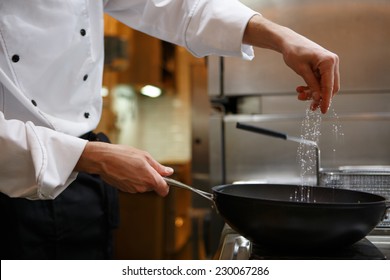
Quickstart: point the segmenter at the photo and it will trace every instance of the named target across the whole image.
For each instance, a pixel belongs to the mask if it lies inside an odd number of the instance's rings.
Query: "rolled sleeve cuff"
[[[187,49],[195,56],[200,57],[208,55],[233,56],[242,58],[246,60],[251,60],[254,56],[254,52],[252,46],[246,45],[242,43],[243,35],[248,22],[254,15],[259,14],[238,1],[227,1],[222,3],[219,1],[214,1],[200,0],[194,8],[185,32],[185,41]],[[211,4],[215,7],[210,7]]]
[[[78,173],[73,170],[80,157],[86,145],[87,141],[79,138],[64,134],[57,133],[48,129],[42,128],[35,128],[31,126],[31,127],[39,137],[31,137],[36,139],[30,139],[29,143],[34,161],[37,184],[37,188],[36,195],[27,198],[45,200],[50,199],[54,199],[70,185],[76,178]]]

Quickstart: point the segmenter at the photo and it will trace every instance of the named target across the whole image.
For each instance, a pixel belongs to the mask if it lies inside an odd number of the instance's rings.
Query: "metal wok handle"
[[[192,191],[201,196],[209,200],[214,203],[213,194],[207,192],[194,188],[176,180],[172,179],[173,178],[164,177],[163,179],[170,185]]]
[[[295,137],[288,135],[284,133],[278,132],[271,130],[267,129],[240,123],[239,122],[236,124],[236,128],[261,134],[273,137],[296,142],[302,144],[313,146],[318,150],[318,146],[316,142],[302,138]]]
[[[288,139],[287,135],[282,133],[266,129],[254,126],[244,124],[237,122],[236,127],[244,130],[262,134],[265,135],[267,135],[273,137],[280,138],[286,140]]]

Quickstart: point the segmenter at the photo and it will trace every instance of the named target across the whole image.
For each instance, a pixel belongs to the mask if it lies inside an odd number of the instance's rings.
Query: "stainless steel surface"
[[[221,235],[219,249],[213,259],[228,260],[246,260],[250,259],[252,251],[252,247],[251,242],[234,231],[229,226],[225,225]],[[382,230],[374,230],[371,234],[366,237],[369,241],[377,247],[387,260],[390,260],[390,230],[384,229]]]
[[[267,0],[260,1],[251,0],[240,0],[261,13],[268,18],[289,27],[338,54],[341,62],[342,92],[382,91],[390,89],[390,80],[388,76],[390,69],[390,33],[387,28],[390,24],[390,4],[388,0]],[[286,67],[280,54],[272,51],[261,49],[255,49],[255,57],[254,62],[243,61],[238,58],[224,58],[223,95],[281,94],[295,91],[296,86],[302,84],[302,80],[293,71]],[[209,85],[210,95],[217,96],[222,94],[219,82],[220,58],[211,58],[209,62],[210,66],[209,80],[214,82]]]
[[[250,256],[251,252],[251,248],[250,241],[240,235],[232,229],[227,225],[225,225],[222,231],[219,247],[214,257],[215,259],[226,260],[248,260]]]
[[[344,166],[334,170],[322,170],[319,177],[320,179],[319,184],[325,187],[349,189],[371,193],[380,195],[384,197],[388,200],[388,207],[390,207],[390,166]],[[390,228],[390,213],[389,209],[382,222],[379,223],[378,227],[386,227]]]
[[[320,176],[321,177],[320,182],[321,186],[336,188],[345,188],[354,190],[371,192],[385,197],[390,200],[390,170],[376,171],[371,167],[366,166],[367,170],[360,169],[357,171],[353,171],[353,169],[344,170],[342,166],[338,169],[332,170],[322,170]]]
[[[390,201],[390,171],[377,172],[371,171],[348,172],[341,170],[323,170],[320,175],[321,179],[320,182],[321,186],[336,188],[342,188],[368,192],[377,194],[382,196],[386,198]]]
[[[255,126],[244,124],[237,122],[237,128],[264,135],[282,139],[295,142],[299,144],[306,145],[310,148],[314,148],[315,152],[314,154],[315,158],[314,160],[315,162],[316,180],[315,185],[319,185],[320,183],[320,150],[318,146],[317,142],[312,141],[306,139],[302,137],[300,138],[293,136],[288,135],[281,132],[278,132]]]
[[[298,115],[229,115],[224,117],[224,130],[226,182],[244,181],[261,181],[267,183],[302,183],[301,168],[297,158],[298,144],[243,131],[236,129],[236,122],[242,122],[279,131],[283,131],[287,134],[300,134],[302,118]],[[328,169],[336,169],[340,166],[351,165],[390,165],[390,147],[387,142],[390,137],[390,113],[370,116],[361,114],[355,115],[338,115],[337,121],[329,116],[324,116],[322,122],[321,136],[318,144],[321,151],[321,168]],[[336,123],[341,124],[343,136],[334,135],[334,127]],[[312,175],[312,179],[315,185],[316,176],[315,171]],[[211,139],[217,143],[222,139]]]
[[[372,165],[390,165],[390,97],[390,33],[387,28],[390,24],[390,1],[384,0],[240,0],[268,18],[291,28],[338,54],[340,58],[341,90],[333,100],[331,109],[327,115],[322,116],[321,133],[318,144],[321,151],[321,167],[325,170],[334,170],[341,166]],[[210,139],[209,157],[211,185],[226,184],[238,181],[250,181],[263,183],[302,184],[301,169],[297,156],[298,144],[240,131],[235,127],[237,122],[247,123],[297,136],[301,135],[303,118],[310,103],[296,101],[295,87],[304,83],[300,77],[284,64],[282,57],[279,53],[263,49],[255,49],[255,59],[250,62],[235,58],[209,57],[208,62],[208,94],[215,108],[210,118]],[[316,184],[316,171],[306,176],[307,183]],[[388,192],[390,185],[386,185],[383,191]]]
[[[319,144],[321,152],[321,168],[331,169],[344,165],[390,165],[390,147],[387,142],[390,137],[390,80],[387,76],[390,72],[390,33],[387,28],[390,24],[390,2],[386,0],[272,0],[258,1],[244,0],[243,2],[268,17],[305,35],[337,53],[340,57],[341,64],[342,90],[335,98],[329,113],[322,117],[321,134]],[[235,124],[239,121],[275,130],[283,131],[287,134],[300,135],[303,120],[308,103],[296,101],[295,87],[302,83],[299,77],[284,64],[280,54],[257,48],[255,61],[249,62],[234,58],[209,57],[208,66],[209,96],[213,99],[238,97],[236,112],[215,111],[211,119],[220,121],[210,123],[210,174],[216,178],[212,185],[237,181],[257,181],[269,183],[301,183],[301,170],[297,158],[297,145],[255,135],[244,134],[235,128]],[[315,174],[306,180],[315,182]],[[336,134],[336,128],[343,134]]]
[[[390,231],[386,231],[382,230],[382,232],[378,232],[374,230],[374,232],[372,234],[367,236],[366,238],[370,241],[384,254],[388,261],[389,259],[390,261]]]
[[[230,259],[231,260],[248,260],[250,257],[251,249],[250,245],[250,241],[239,235],[234,233],[226,236],[222,245],[221,252],[221,256],[220,254],[219,259],[224,260]]]

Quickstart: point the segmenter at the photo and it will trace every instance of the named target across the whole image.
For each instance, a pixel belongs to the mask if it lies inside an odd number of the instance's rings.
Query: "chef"
[[[272,22],[235,0],[57,0],[43,1],[1,0],[0,5],[0,219],[1,226],[0,253],[2,259],[106,259],[112,257],[111,230],[118,225],[117,190],[131,193],[153,191],[162,196],[167,195],[169,189],[162,177],[171,175],[174,170],[157,162],[146,152],[127,146],[110,144],[104,135],[93,133],[101,117],[102,103],[101,94],[103,63],[103,17],[105,12],[133,28],[167,41],[186,47],[194,56],[201,57],[209,55],[234,56],[249,60],[254,57],[252,46],[271,49],[280,53],[286,64],[303,78],[304,84],[297,87],[298,100],[311,100],[311,110],[319,109],[326,114],[333,96],[339,89],[339,72],[338,57],[315,43],[287,28]]]

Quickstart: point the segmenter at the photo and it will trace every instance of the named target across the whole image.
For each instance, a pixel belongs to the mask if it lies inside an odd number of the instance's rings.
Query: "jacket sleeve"
[[[5,194],[11,197],[22,197],[30,199],[53,199],[59,195],[76,177],[77,173],[73,172],[74,166],[77,162],[85,146],[87,141],[57,132],[48,128],[36,126],[31,122],[24,123],[18,120],[6,120],[2,112],[0,112],[0,141],[1,145],[0,162],[0,191]]]
[[[76,177],[77,173],[73,171],[74,167],[82,153],[87,141],[55,131],[49,128],[35,125],[31,122],[25,122],[13,119],[8,120],[0,110],[0,192],[12,197],[21,197],[29,199],[53,199],[59,195]],[[0,68],[0,99],[4,93],[5,85],[17,91],[17,89]]]
[[[166,41],[186,47],[192,54],[198,57],[209,55],[232,56],[241,57],[245,59],[253,59],[253,50],[251,46],[242,44],[242,39],[245,28],[249,20],[256,12],[247,7],[237,0],[134,0],[130,1],[124,0],[105,0],[105,11],[115,18],[135,29]]]

